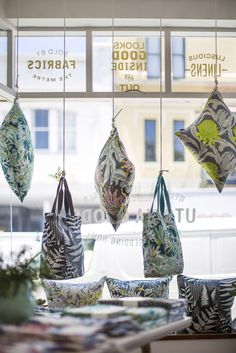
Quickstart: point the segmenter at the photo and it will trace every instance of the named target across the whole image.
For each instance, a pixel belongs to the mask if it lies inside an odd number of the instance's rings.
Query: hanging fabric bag
[[[172,213],[169,196],[162,173],[159,175],[154,193],[154,196],[150,212],[144,214],[143,225],[143,246],[144,268],[144,273],[145,277],[164,277],[178,274],[183,272],[184,263],[183,260],[182,248],[173,213]],[[157,202],[157,209],[155,212],[154,210],[155,199]],[[164,213],[166,209],[168,213]]]
[[[69,190],[67,182],[63,175],[60,179],[55,200],[51,212],[45,214],[46,221],[43,233],[40,270],[41,277],[53,279],[68,279],[83,276],[84,272],[84,254],[81,235],[81,216],[75,216],[71,194]],[[62,214],[63,204],[64,202],[65,215]]]

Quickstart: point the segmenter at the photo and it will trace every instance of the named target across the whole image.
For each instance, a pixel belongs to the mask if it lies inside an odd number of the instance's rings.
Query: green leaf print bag
[[[154,196],[150,212],[144,214],[143,225],[143,247],[144,269],[144,273],[145,277],[164,277],[178,274],[183,272],[184,263],[183,260],[182,248],[173,213],[172,213],[169,196],[162,173],[159,175],[154,193]],[[155,200],[157,200],[157,210],[153,211]],[[166,209],[168,213],[164,213]]]

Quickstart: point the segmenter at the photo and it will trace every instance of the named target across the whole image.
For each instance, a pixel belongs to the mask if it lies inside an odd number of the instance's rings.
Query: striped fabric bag
[[[60,178],[56,196],[51,212],[45,214],[46,220],[42,240],[42,246],[40,266],[40,273],[41,277],[52,279],[68,279],[83,276],[84,272],[84,254],[81,233],[81,216],[75,216],[72,199],[65,176]],[[64,212],[62,212],[64,202]]]

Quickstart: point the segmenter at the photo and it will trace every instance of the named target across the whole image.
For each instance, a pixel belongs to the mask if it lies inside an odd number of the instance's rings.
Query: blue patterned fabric
[[[133,297],[137,297],[142,296],[140,297],[163,298],[168,298],[169,294],[169,284],[171,277],[167,278],[161,278],[153,280],[122,280],[112,278],[108,278],[106,280],[110,294],[112,298]]]
[[[187,315],[192,317],[193,321],[191,327],[186,330],[190,333],[199,333],[222,332],[224,333],[232,331],[231,308],[233,304],[234,298],[230,293],[233,288],[233,283],[236,283],[236,278],[219,279],[202,279],[192,278],[182,275],[178,275],[177,279],[180,298],[184,298],[188,300]]]
[[[102,277],[99,281],[90,282],[86,283],[66,283],[65,281],[55,280],[51,280],[43,279],[42,283],[47,299],[49,308],[79,307],[87,305],[93,305],[101,298],[104,285],[106,277]]]

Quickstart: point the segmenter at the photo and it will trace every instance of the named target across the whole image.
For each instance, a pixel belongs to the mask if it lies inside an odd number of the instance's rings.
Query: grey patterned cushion
[[[236,166],[236,117],[232,115],[229,109],[224,102],[220,92],[217,90],[212,92],[208,100],[204,109],[198,119],[186,129],[176,132],[176,136],[180,138],[181,140],[208,174],[214,183],[219,192],[221,192],[228,176],[233,172]]]
[[[236,278],[220,279],[198,279],[189,277],[182,275],[178,275],[177,279],[180,298],[184,298],[188,300],[187,314],[192,317],[193,321],[191,327],[186,330],[190,333],[226,332],[232,332],[231,309],[234,299],[230,292],[233,288],[233,283],[236,283]]]
[[[171,277],[165,278],[160,278],[153,280],[146,280],[148,279],[140,280],[122,280],[111,278],[107,278],[107,283],[110,294],[112,298],[133,297],[140,297],[163,298],[168,298],[169,294],[169,284]]]
[[[11,188],[20,200],[22,203],[30,187],[33,172],[34,154],[30,131],[28,124],[16,99],[11,109],[3,121],[0,130],[0,158],[2,167],[5,177]]]
[[[111,133],[100,154],[95,174],[95,186],[100,198],[101,204],[114,229],[117,230],[125,215],[128,207],[129,199],[134,180],[135,172],[134,164],[129,160],[123,144],[120,139],[117,129],[115,127],[111,132]]]
[[[102,277],[99,281],[95,281],[86,283],[78,283],[66,281],[54,280],[42,280],[42,284],[47,298],[49,308],[78,307],[96,304],[97,300],[101,298],[104,285],[106,277]]]

